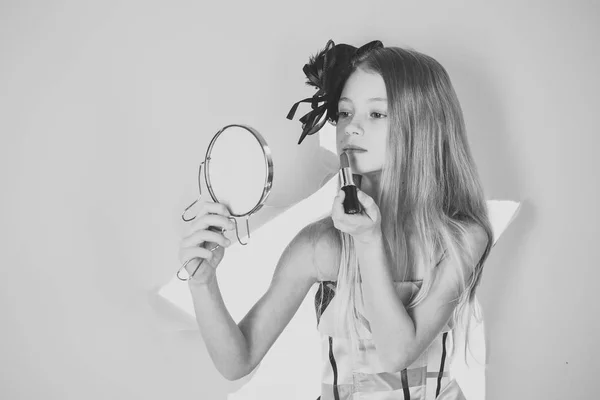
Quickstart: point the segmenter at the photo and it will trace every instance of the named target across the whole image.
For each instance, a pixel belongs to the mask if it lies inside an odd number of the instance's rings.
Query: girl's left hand
[[[363,208],[363,212],[359,214],[346,214],[344,210],[343,203],[345,197],[345,193],[341,188],[336,197],[335,197],[332,209],[332,219],[335,227],[341,231],[350,234],[357,241],[366,244],[373,242],[381,237],[381,214],[379,208],[373,199],[361,190],[357,188],[357,197]]]

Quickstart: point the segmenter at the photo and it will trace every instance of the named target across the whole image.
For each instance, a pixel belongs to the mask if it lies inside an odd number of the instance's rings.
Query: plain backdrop
[[[197,196],[196,171],[210,138],[220,127],[233,122],[250,124],[262,133],[272,148],[277,177],[264,215],[303,199],[318,189],[327,168],[315,136],[297,146],[301,123],[284,118],[294,102],[315,92],[304,84],[303,64],[330,39],[359,46],[377,38],[387,45],[411,47],[437,58],[449,72],[463,107],[471,145],[488,198],[522,201],[519,217],[496,246],[486,266],[479,292],[490,336],[487,399],[588,399],[594,392],[599,352],[597,344],[598,314],[594,301],[600,277],[597,260],[598,222],[598,144],[600,5],[591,1],[415,2],[403,1],[203,2],[181,1],[0,1],[1,263],[0,292],[0,399],[222,399],[240,383],[224,380],[214,368],[200,336],[185,339],[168,334],[149,305],[148,290],[170,280],[179,267],[180,213]]]

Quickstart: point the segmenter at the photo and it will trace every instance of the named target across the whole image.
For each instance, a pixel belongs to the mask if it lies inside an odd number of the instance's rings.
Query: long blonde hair
[[[388,258],[397,269],[404,265],[404,280],[410,272],[424,271],[423,282],[420,289],[407,305],[408,309],[415,307],[426,297],[437,274],[437,265],[442,255],[461,261],[469,268],[467,277],[462,268],[457,270],[459,281],[468,283],[461,290],[452,318],[453,322],[468,330],[471,314],[481,321],[480,310],[475,307],[475,293],[480,281],[483,266],[493,243],[492,231],[483,190],[467,139],[465,125],[460,104],[447,72],[435,59],[413,50],[394,47],[386,47],[370,51],[355,67],[381,75],[385,83],[388,100],[388,116],[390,125],[378,196],[382,216],[381,227]],[[325,228],[314,231],[334,233],[332,243],[340,256],[336,290],[338,326],[347,325],[354,348],[359,348],[359,326],[362,318],[355,304],[363,299],[357,258],[352,237],[334,228],[330,216],[314,224]],[[488,236],[488,243],[482,257],[477,261],[468,243],[469,227],[474,224],[481,226]],[[465,342],[468,349],[468,334]]]

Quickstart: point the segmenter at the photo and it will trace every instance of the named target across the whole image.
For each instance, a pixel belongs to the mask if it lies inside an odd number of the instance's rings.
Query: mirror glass
[[[263,205],[270,190],[272,174],[272,164],[270,165],[270,152],[263,139],[258,132],[239,126],[230,126],[223,129],[211,143],[205,168],[207,186],[214,201],[224,204],[234,216],[244,216],[251,212],[255,212]]]

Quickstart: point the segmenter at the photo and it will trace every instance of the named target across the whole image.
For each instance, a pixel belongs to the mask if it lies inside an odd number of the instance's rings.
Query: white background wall
[[[0,299],[0,399],[222,399],[237,383],[227,382],[215,370],[200,337],[170,336],[150,305],[148,291],[168,281],[177,270],[181,211],[196,196],[196,169],[211,136],[226,123],[243,122],[261,130],[272,149],[277,175],[269,206],[288,206],[316,190],[326,170],[315,136],[296,146],[301,124],[284,119],[292,103],[314,92],[304,85],[303,64],[330,39],[359,46],[376,38],[388,45],[411,46],[438,59],[449,71],[463,106],[473,150],[488,198],[522,200],[521,214],[495,248],[487,264],[479,294],[486,316],[489,341],[488,399],[587,399],[594,392],[600,354],[595,340],[599,326],[592,299],[598,288],[598,141],[600,5],[593,1],[497,2],[320,2],[161,2],[3,1],[0,5],[1,258]]]

